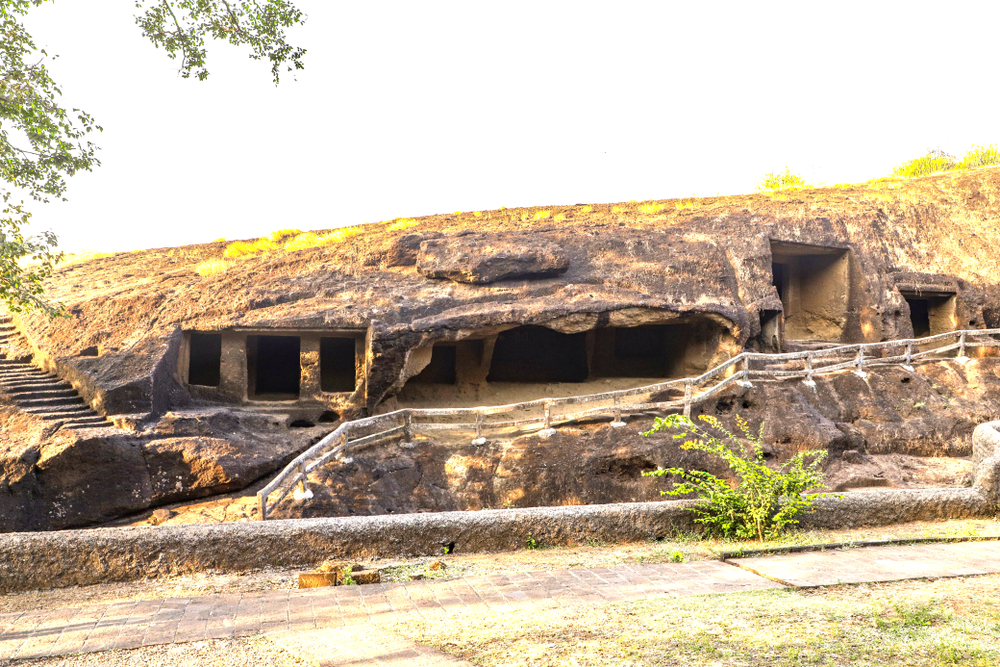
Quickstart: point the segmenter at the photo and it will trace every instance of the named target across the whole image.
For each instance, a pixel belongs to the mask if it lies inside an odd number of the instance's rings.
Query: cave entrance
[[[781,300],[784,314],[784,333],[787,340],[839,341],[843,334],[849,306],[850,283],[849,253],[846,249],[771,241],[773,283]]]
[[[591,366],[592,375],[604,378],[619,377],[667,378],[694,376],[704,372],[717,352],[722,326],[708,319],[697,319],[686,322],[621,328],[611,327],[595,330],[594,349]]]
[[[910,310],[910,320],[915,338],[931,336],[955,330],[957,325],[956,314],[956,295],[948,293],[940,293],[936,294],[901,292]]]
[[[415,376],[408,381],[420,384],[434,384],[453,385],[457,384],[458,368],[458,346],[453,343],[439,343],[432,346],[430,362]]]
[[[522,326],[499,333],[494,346],[487,382],[542,383],[573,382],[585,382],[588,375],[586,333],[565,334],[541,326]]]
[[[320,342],[320,391],[334,393],[354,392],[357,384],[357,346],[356,339],[352,337],[321,337]]]
[[[218,387],[220,383],[221,373],[221,363],[222,335],[215,333],[196,333],[192,332],[189,337],[189,349],[188,384],[201,386]]]
[[[258,400],[278,401],[299,399],[301,372],[300,354],[301,342],[298,336],[253,335],[247,337],[247,347],[248,394],[252,398]]]

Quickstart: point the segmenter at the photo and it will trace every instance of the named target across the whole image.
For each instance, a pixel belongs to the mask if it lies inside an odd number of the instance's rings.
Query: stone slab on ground
[[[471,663],[433,648],[410,641],[384,629],[365,624],[366,625],[308,630],[295,630],[271,633],[267,636],[285,650],[317,667],[326,667],[366,665],[378,665],[388,667],[471,667]]]
[[[839,549],[733,559],[728,561],[750,571],[791,586],[804,588],[830,585],[976,575],[1000,573],[1000,541],[976,541],[971,542]]]

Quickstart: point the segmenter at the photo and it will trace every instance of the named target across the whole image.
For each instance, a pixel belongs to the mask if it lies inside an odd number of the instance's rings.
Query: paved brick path
[[[263,592],[108,604],[0,615],[0,661],[30,658],[259,634],[264,633],[292,652],[318,666],[380,664],[404,667],[429,667],[467,665],[464,661],[403,639],[383,628],[410,618],[443,618],[460,610],[487,609],[504,612],[528,608],[552,608],[651,597],[735,592],[792,586],[801,587],[918,578],[1000,573],[1000,541],[865,548],[735,559],[730,564],[716,561],[548,571],[395,584]]]
[[[663,595],[686,595],[730,592],[781,587],[776,583],[719,561],[537,572],[435,581],[267,592],[123,603],[0,615],[0,660],[89,652],[276,632],[291,642],[290,631],[309,631],[352,627],[361,624],[388,624],[408,618],[448,614],[460,608],[482,607],[506,612],[527,606],[541,608],[605,602]]]

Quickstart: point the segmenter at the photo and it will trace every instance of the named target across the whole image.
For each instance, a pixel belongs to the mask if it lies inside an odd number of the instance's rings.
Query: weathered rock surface
[[[224,271],[200,275],[198,264],[222,257],[224,243],[123,253],[62,267],[47,284],[50,295],[66,304],[73,317],[49,321],[36,315],[14,318],[25,339],[12,345],[9,353],[69,380],[85,401],[124,428],[107,434],[50,432],[39,420],[9,410],[0,416],[0,531],[80,526],[164,502],[232,489],[279,466],[345,418],[382,411],[431,362],[433,346],[480,342],[482,351],[514,327],[594,336],[609,329],[684,325],[691,334],[694,361],[684,359],[679,374],[727,359],[745,349],[776,352],[781,332],[775,317],[784,306],[773,276],[776,264],[792,266],[804,246],[821,247],[841,276],[836,313],[824,313],[802,330],[839,330],[841,342],[880,341],[913,335],[912,313],[900,290],[954,291],[952,327],[1000,326],[1000,265],[987,260],[1000,244],[1000,169],[986,169],[911,180],[890,191],[867,186],[796,192],[777,198],[759,195],[703,199],[693,204],[562,206],[545,210],[504,210],[427,217],[402,226],[372,224],[340,243],[229,260]],[[916,375],[880,371],[863,380],[848,373],[819,381],[816,393],[799,383],[757,383],[751,392],[726,394],[701,410],[765,420],[774,454],[816,448],[869,455],[965,456],[974,425],[1000,417],[995,361],[984,357],[962,367],[949,362],[920,367]],[[413,510],[478,504],[588,502],[651,497],[657,490],[622,474],[670,461],[630,435],[602,435],[588,425],[577,437],[557,436],[544,446],[528,437],[484,453],[460,452],[454,463],[445,451],[390,453],[336,482],[347,495],[339,507],[360,512],[390,510],[387,503],[362,499],[369,482],[416,495]],[[232,336],[302,331],[356,334],[359,377],[356,387],[330,397],[319,391],[290,405],[261,404],[249,398],[249,374],[235,374],[226,390],[186,383],[184,341],[190,332],[224,332]],[[303,376],[318,384],[318,348],[303,356]],[[223,362],[246,366],[248,350],[232,346],[222,352]],[[546,451],[566,469],[552,469]],[[402,496],[392,511],[408,511]]]
[[[527,233],[516,238],[475,234],[444,239],[422,241],[416,260],[416,266],[419,273],[430,278],[442,278],[462,283],[485,284],[516,278],[534,278],[555,276],[565,272],[569,268],[570,260],[563,248],[554,243],[532,239]]]
[[[134,433],[109,429],[62,430],[52,434],[31,422],[41,421],[6,410],[0,416],[19,421],[21,442],[6,444],[0,454],[0,532],[58,529],[101,522],[161,504],[208,496],[243,487],[278,468],[320,435],[301,431],[290,434],[285,426],[258,415],[243,416],[221,411],[183,415],[169,412],[160,422]],[[227,438],[206,436],[204,431],[225,433],[228,426]],[[258,430],[246,437],[248,419]]]

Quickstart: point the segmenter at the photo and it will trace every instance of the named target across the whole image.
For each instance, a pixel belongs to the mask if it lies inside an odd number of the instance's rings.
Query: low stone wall
[[[620,542],[660,539],[695,528],[692,501],[654,502],[312,519],[178,526],[109,528],[50,532],[0,534],[0,593],[138,579],[173,574],[212,571],[241,572],[273,567],[311,567],[329,558],[427,556],[447,553],[494,552],[524,548],[530,538],[543,545],[569,545],[591,541]],[[980,516],[996,512],[1000,495],[1000,421],[980,426],[974,433],[975,486],[963,489],[882,490],[841,494],[817,498],[815,512],[802,516],[802,527],[831,528],[892,524],[910,521]]]
[[[1000,420],[980,425],[973,431],[973,463],[974,487],[982,490],[986,495],[988,500],[995,506],[1000,506]]]

